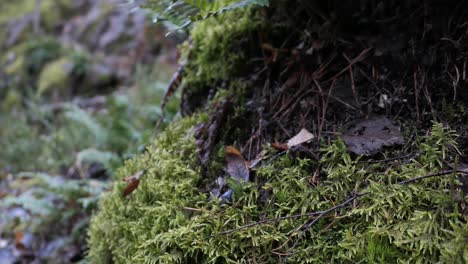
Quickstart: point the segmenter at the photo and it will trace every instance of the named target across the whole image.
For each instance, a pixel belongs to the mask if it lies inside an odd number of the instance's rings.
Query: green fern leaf
[[[148,0],[146,4],[142,5],[143,8],[150,10],[153,15],[153,22],[162,21],[168,25],[170,30],[175,30],[184,28],[188,26],[193,22],[204,20],[208,18],[228,11],[253,5],[264,6],[268,6],[270,1],[270,0],[240,0],[235,1],[231,0],[180,0],[176,1],[172,0]]]

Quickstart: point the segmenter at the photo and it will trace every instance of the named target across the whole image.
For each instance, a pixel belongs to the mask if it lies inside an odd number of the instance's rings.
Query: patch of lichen
[[[137,190],[126,199],[121,194],[126,183],[116,182],[114,190],[102,199],[99,212],[93,219],[90,231],[90,260],[94,263],[249,263],[278,263],[283,257],[271,252],[274,248],[282,247],[274,252],[286,253],[293,252],[287,259],[292,263],[301,263],[408,262],[430,263],[444,261],[459,263],[468,260],[467,249],[467,226],[458,210],[457,201],[464,198],[455,189],[458,183],[454,175],[432,178],[405,185],[399,184],[400,181],[440,170],[443,158],[449,153],[448,149],[455,145],[453,132],[435,123],[430,135],[420,141],[418,148],[420,155],[408,164],[393,164],[390,168],[384,164],[370,165],[350,156],[342,140],[338,140],[322,149],[322,172],[317,183],[311,180],[311,173],[319,168],[318,163],[310,160],[284,156],[268,165],[256,169],[255,181],[248,183],[228,183],[233,190],[232,203],[226,204],[217,199],[211,200],[203,193],[193,137],[193,126],[201,121],[199,116],[184,119],[176,123],[160,136],[144,155],[127,163],[117,175],[122,178],[142,169],[148,169]],[[218,233],[261,220],[325,210],[345,201],[353,192],[368,193],[355,203],[353,208],[346,207],[326,215],[302,235],[298,228],[314,219],[306,217],[299,217],[255,226],[224,235]]]

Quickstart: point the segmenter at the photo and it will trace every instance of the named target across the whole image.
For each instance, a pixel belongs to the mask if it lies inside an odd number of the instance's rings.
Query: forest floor
[[[455,27],[438,27],[437,19],[446,16],[435,13],[430,24],[430,10],[420,16],[402,13],[390,18],[381,10],[342,7],[337,12],[355,10],[357,14],[343,14],[343,28],[331,28],[333,18],[310,29],[310,14],[303,10],[288,10],[299,15],[286,20],[281,9],[265,14],[279,28],[266,33],[258,31],[254,38],[237,40],[246,47],[247,66],[233,78],[241,79],[239,87],[224,85],[231,80],[206,79],[199,94],[187,89],[181,100],[181,111],[188,115],[196,109],[208,112],[208,121],[195,127],[199,163],[205,171],[206,196],[229,200],[232,190],[221,175],[250,181],[254,164],[265,166],[286,156],[312,160],[316,166],[307,186],[319,186],[334,170],[321,165],[322,160],[331,159],[324,149],[340,136],[344,139],[346,153],[351,152],[352,164],[366,170],[377,181],[383,181],[379,175],[392,170],[401,183],[400,172],[411,162],[418,172],[427,169],[417,158],[420,153],[431,153],[430,147],[421,143],[426,136],[438,130],[440,139],[448,133],[451,139],[439,144],[444,156],[441,162],[428,168],[443,168],[451,174],[466,174],[468,163],[468,90],[467,47],[468,31],[463,16],[454,12],[450,18]],[[7,52],[0,59],[0,95],[2,111],[0,117],[0,261],[4,263],[56,261],[62,263],[83,261],[87,250],[87,227],[101,194],[111,189],[115,170],[127,160],[143,152],[154,136],[179,114],[179,96],[169,100],[164,116],[160,106],[171,74],[176,70],[178,36],[166,38],[164,30],[151,24],[142,12],[127,12],[132,7],[109,5],[107,1],[75,0],[69,5],[49,0],[42,1],[43,7],[31,6],[34,1],[23,0],[20,5],[0,3],[0,9],[12,11],[0,16],[0,25],[7,30],[0,35],[1,44]],[[199,50],[185,68],[189,75],[206,65],[197,64],[205,51]],[[468,183],[463,177],[457,192],[466,197]],[[468,209],[464,200],[457,202],[464,217],[468,217]],[[352,27],[345,19],[369,18],[376,23],[360,20]],[[212,95],[224,89],[227,96],[217,102]],[[209,58],[216,57],[209,69],[224,59],[207,52]],[[61,10],[65,15],[52,16],[47,10]],[[222,166],[211,168],[221,157],[226,158]],[[262,187],[267,181],[259,176],[257,184]],[[408,25],[407,16],[418,22]],[[260,200],[275,197],[266,193]]]
[[[24,0],[13,3],[0,3],[1,14],[0,19],[0,45],[5,51],[0,57],[0,180],[0,263],[42,263],[48,261],[59,263],[80,262],[87,251],[87,226],[101,194],[110,188],[115,169],[121,166],[125,160],[141,153],[154,136],[156,122],[162,128],[174,117],[178,107],[178,98],[169,102],[164,120],[159,105],[169,79],[177,64],[176,44],[180,42],[180,37],[165,37],[166,31],[159,26],[154,25],[142,10],[130,13],[131,6],[122,6],[114,1],[42,1],[40,8],[34,5],[35,1]],[[38,13],[40,17],[37,23],[35,18]]]

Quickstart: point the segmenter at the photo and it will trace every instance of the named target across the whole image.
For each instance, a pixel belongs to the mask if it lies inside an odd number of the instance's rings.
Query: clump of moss
[[[447,143],[453,143],[452,133],[438,124],[434,125],[432,134],[420,142],[421,155],[411,163],[385,168],[385,164],[370,166],[360,161],[360,157],[352,158],[341,139],[323,149],[323,170],[319,183],[311,184],[311,172],[318,167],[317,163],[308,159],[292,158],[285,156],[270,164],[256,170],[256,181],[242,184],[230,182],[233,191],[232,204],[223,203],[217,199],[210,200],[201,190],[199,168],[197,164],[191,126],[200,121],[193,117],[179,121],[162,134],[146,154],[127,163],[117,175],[122,178],[142,169],[148,169],[137,190],[128,199],[121,194],[126,183],[116,182],[113,192],[106,195],[100,205],[101,210],[93,219],[90,231],[90,260],[95,263],[226,263],[276,263],[284,257],[279,253],[291,253],[287,259],[292,263],[359,262],[435,262],[445,260],[466,261],[466,243],[456,243],[467,240],[466,226],[455,202],[459,194],[450,191],[458,184],[454,176],[427,179],[403,186],[400,181],[440,170],[442,157],[447,154]],[[344,207],[325,216],[303,234],[299,228],[314,219],[303,217],[292,218],[251,227],[220,236],[220,232],[241,227],[252,222],[328,209],[346,200],[353,192],[366,193],[352,208]],[[429,144],[433,144],[430,150],[424,147]]]
[[[90,258],[96,263],[106,263],[111,259],[120,263],[124,263],[131,259],[141,262],[145,259],[164,258],[165,250],[154,248],[155,237],[176,227],[187,224],[189,214],[182,208],[187,207],[194,207],[198,203],[205,200],[204,196],[195,189],[201,174],[197,171],[195,145],[190,128],[196,123],[201,121],[204,117],[192,117],[180,121],[170,127],[167,132],[160,135],[152,147],[148,148],[147,153],[134,160],[128,161],[124,167],[116,173],[119,180],[142,169],[148,169],[136,190],[129,198],[123,197],[123,189],[126,183],[118,182],[112,193],[107,194],[102,200],[100,204],[101,211],[93,219],[90,231]],[[144,241],[145,245],[138,243]]]
[[[120,179],[143,169],[148,169],[136,191],[129,197],[123,197],[124,182],[117,182],[113,191],[105,196],[90,228],[90,260],[95,263],[276,263],[283,261],[294,263],[414,262],[467,261],[465,241],[467,235],[466,224],[458,210],[458,201],[465,198],[457,190],[458,182],[455,175],[426,179],[409,184],[401,184],[401,181],[441,170],[456,146],[454,132],[436,123],[430,135],[422,139],[415,148],[419,155],[408,163],[372,164],[362,162],[362,157],[351,157],[344,142],[338,138],[332,144],[322,147],[320,161],[303,158],[284,156],[256,170],[251,183],[228,182],[233,192],[231,203],[209,198],[206,180],[202,178],[193,136],[194,126],[205,118],[196,115],[179,121],[168,128],[145,154],[127,163],[117,174]],[[186,65],[186,83],[190,94],[208,88],[216,88],[225,81],[226,90],[213,95],[214,101],[244,93],[249,87],[237,83],[239,64],[243,60],[242,38],[258,29],[260,21],[252,18],[253,10],[234,12],[201,21],[192,31],[192,54]],[[218,166],[213,172],[217,172],[223,154],[220,147],[235,140],[234,135],[252,133],[250,129],[236,130],[229,124],[224,127],[226,136],[219,140],[211,165]],[[317,218],[290,216],[326,210],[344,202],[357,193],[363,194],[358,200]],[[239,97],[233,100],[236,113],[228,117],[242,120],[247,102]],[[282,217],[287,218],[243,228],[247,224],[268,219],[277,219]],[[184,57],[189,57],[187,44]],[[221,234],[227,230],[237,230],[226,234]]]
[[[243,70],[241,66],[246,57],[245,50],[241,47],[247,43],[250,35],[256,30],[261,23],[261,18],[256,13],[254,9],[247,9],[230,12],[199,22],[191,31],[191,43],[186,42],[182,47],[182,58],[187,61],[184,80],[191,94],[206,91],[210,88],[214,88],[224,81],[234,78],[237,74]]]

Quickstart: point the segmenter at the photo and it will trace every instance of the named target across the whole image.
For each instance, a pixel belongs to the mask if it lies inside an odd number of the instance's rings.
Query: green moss
[[[119,263],[125,263],[130,259],[141,262],[145,258],[149,259],[163,256],[161,249],[152,250],[157,242],[154,237],[171,229],[188,223],[188,215],[182,207],[194,207],[197,203],[205,200],[205,196],[197,191],[196,184],[200,177],[196,164],[195,144],[189,128],[201,121],[203,117],[183,119],[171,126],[167,132],[162,134],[152,147],[148,149],[147,153],[129,162],[116,174],[119,179],[130,175],[141,169],[148,169],[140,183],[138,189],[127,199],[122,194],[125,183],[118,181],[113,191],[105,196],[100,203],[101,212],[94,217],[90,230],[90,241],[92,245],[90,253],[90,257],[94,263],[107,263],[110,258]],[[122,243],[128,239],[134,242]],[[112,237],[116,239],[107,240]]]
[[[186,68],[187,75],[186,82],[192,84],[205,85],[214,81],[232,78],[239,69],[240,64],[243,60],[245,55],[241,48],[242,41],[258,27],[260,20],[252,9],[231,12],[207,19],[196,24],[191,33],[192,40],[191,57]],[[189,45],[185,44],[183,51],[184,57],[188,57]]]
[[[233,204],[223,204],[218,200],[211,200],[203,193],[195,153],[191,127],[197,122],[196,118],[189,118],[176,123],[160,136],[146,154],[127,163],[119,172],[119,179],[145,168],[149,169],[137,189],[130,197],[124,198],[121,193],[126,183],[116,182],[114,190],[101,201],[99,213],[93,219],[90,231],[90,260],[94,263],[248,263],[277,263],[282,259],[271,251],[290,239],[278,252],[295,252],[287,258],[292,263],[371,263],[408,262],[431,263],[444,260],[456,261],[466,258],[466,226],[456,208],[449,191],[455,182],[454,176],[428,179],[408,185],[400,185],[399,181],[439,170],[442,155],[433,156],[433,152],[442,153],[445,146],[433,145],[434,151],[424,151],[416,161],[389,169],[381,165],[370,166],[350,157],[341,139],[323,149],[323,175],[320,183],[314,187],[310,183],[310,172],[319,165],[307,159],[291,159],[285,156],[269,165],[257,169],[256,176],[260,181],[244,184],[229,183],[234,190]],[[223,231],[239,227],[255,221],[328,209],[346,200],[353,191],[370,193],[362,197],[353,210],[345,208],[320,220],[300,238],[300,233],[297,228],[312,220],[305,217],[285,220],[245,229],[226,235],[216,235]],[[435,124],[432,134],[421,143],[419,147],[432,142],[443,142],[442,138],[450,139],[451,132]],[[295,240],[299,240],[296,246],[292,246]]]
[[[449,150],[456,150],[455,133],[439,124],[434,124],[431,135],[420,139],[417,146],[418,157],[407,164],[372,164],[361,162],[361,157],[352,157],[343,141],[339,139],[323,148],[321,162],[285,156],[255,170],[255,181],[241,184],[231,181],[228,186],[233,189],[232,203],[223,203],[217,199],[209,200],[207,180],[201,177],[193,135],[194,126],[201,121],[199,115],[178,121],[161,134],[145,154],[128,162],[118,173],[118,179],[129,176],[142,169],[148,170],[137,189],[128,197],[122,197],[126,182],[119,181],[114,185],[114,189],[101,200],[100,209],[93,219],[89,233],[89,260],[93,263],[276,263],[283,261],[294,263],[382,263],[397,262],[424,263],[457,261],[465,258],[466,225],[454,202],[460,195],[452,191],[458,183],[454,175],[427,179],[407,185],[398,184],[403,180],[442,170],[444,161],[451,155]],[[257,21],[253,9],[244,12],[236,11],[201,21],[192,31],[192,55],[187,64],[185,81],[191,90],[215,87],[219,81],[227,80],[226,90],[218,91],[211,103],[233,96],[234,114],[229,116],[225,130],[231,135],[223,135],[219,145],[214,147],[210,172],[222,171],[219,166],[223,164],[223,142],[232,142],[244,134],[242,129],[234,130],[233,119],[242,119],[245,112],[243,98],[247,87],[235,81],[240,62],[245,61],[245,53],[241,52],[243,39],[257,29],[261,21]],[[325,210],[343,202],[356,192],[367,194],[354,203],[352,208],[346,207],[326,215],[302,234],[300,227],[314,220],[309,217],[298,217],[251,227],[224,235],[218,235],[223,231],[235,229],[256,221]],[[313,171],[320,171],[319,182],[310,179]],[[188,57],[189,44],[185,44],[184,56]],[[292,253],[286,259],[283,253]]]

